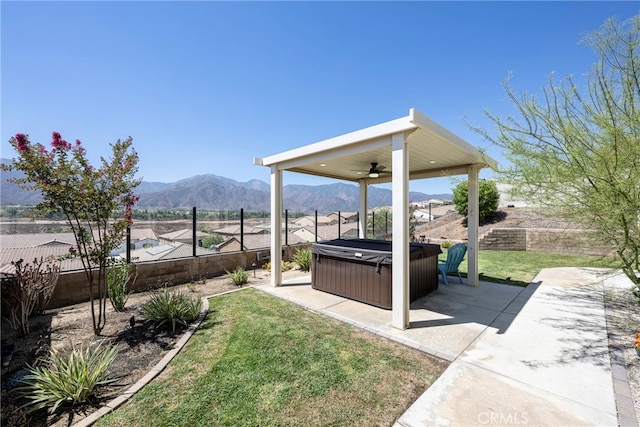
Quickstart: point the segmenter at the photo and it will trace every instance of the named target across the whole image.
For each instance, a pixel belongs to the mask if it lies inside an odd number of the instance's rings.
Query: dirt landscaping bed
[[[151,290],[130,295],[124,312],[115,312],[107,301],[107,321],[100,337],[94,335],[89,302],[51,310],[30,320],[30,333],[24,337],[12,329],[5,319],[2,323],[2,340],[14,344],[15,348],[8,366],[2,366],[2,426],[65,426],[73,424],[95,411],[134,384],[151,370],[176,343],[184,332],[184,327],[172,334],[170,328],[156,329],[153,323],[142,319],[139,306],[149,298]],[[90,343],[115,344],[118,349],[118,354],[110,369],[110,376],[119,379],[108,387],[100,388],[97,396],[88,404],[49,415],[43,411],[27,414],[22,410],[15,411],[26,402],[16,389],[16,381],[27,364],[32,364],[40,357],[47,355],[50,348],[59,349],[84,346]],[[237,288],[227,277],[219,277],[196,283],[175,286],[172,288],[198,298],[219,294]],[[268,280],[269,273],[263,270],[257,270],[255,279],[251,273],[249,285]],[[285,275],[302,274],[292,270]]]

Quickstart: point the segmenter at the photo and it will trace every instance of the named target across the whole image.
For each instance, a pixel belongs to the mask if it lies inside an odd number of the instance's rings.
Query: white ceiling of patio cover
[[[356,182],[366,178],[369,183],[391,182],[393,174],[384,174],[375,179],[368,178],[367,173],[358,171],[368,171],[373,161],[385,167],[384,171],[391,171],[392,156],[391,143],[393,134],[404,133],[407,142],[410,179],[414,179],[465,174],[470,165],[477,164],[483,167],[494,167],[497,163],[494,159],[490,158],[462,139],[414,109],[410,109],[408,116],[278,154],[263,158],[254,158],[254,164],[270,167],[275,166],[280,170],[284,170]]]

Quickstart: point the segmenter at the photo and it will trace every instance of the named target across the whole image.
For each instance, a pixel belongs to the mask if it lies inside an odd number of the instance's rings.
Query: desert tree
[[[138,199],[132,191],[141,183],[136,177],[138,157],[133,147],[131,138],[111,144],[112,156],[109,160],[101,156],[101,165],[96,168],[89,164],[85,150],[78,139],[73,145],[64,140],[58,132],[53,132],[50,150],[40,143],[32,144],[26,134],[17,134],[9,141],[19,156],[10,165],[3,165],[4,169],[21,171],[25,176],[11,180],[24,188],[41,192],[42,200],[33,210],[33,215],[63,214],[74,233],[76,244],[70,253],[81,260],[89,289],[90,301],[94,333],[99,336],[106,322],[106,301],[107,297],[106,272],[111,251],[120,245],[131,222],[131,208]]]
[[[515,106],[514,115],[498,116],[485,111],[485,115],[496,128],[492,132],[473,125],[468,125],[487,139],[503,149],[508,162],[500,172],[504,180],[511,185],[513,194],[542,206],[591,229],[599,241],[608,243],[617,254],[623,271],[639,288],[640,222],[640,56],[640,14],[623,21],[611,18],[581,41],[594,50],[597,58],[588,74],[578,79],[570,76],[558,82],[552,73],[540,96],[516,93],[506,78],[504,85],[508,99]]]

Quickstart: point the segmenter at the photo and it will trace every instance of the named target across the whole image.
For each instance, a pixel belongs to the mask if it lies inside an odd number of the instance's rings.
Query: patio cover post
[[[282,273],[280,268],[282,260],[282,238],[281,234],[282,228],[282,215],[283,199],[282,195],[283,189],[282,171],[279,169],[277,164],[271,166],[271,221],[271,249],[270,253],[271,269],[271,286],[280,286],[282,283]]]
[[[358,218],[359,224],[359,238],[366,238],[367,208],[368,210],[368,184],[366,179],[364,179],[359,181],[359,214]]]
[[[468,172],[468,237],[467,241],[468,247],[468,258],[467,283],[471,286],[479,286],[478,267],[478,251],[479,203],[479,175],[480,165],[470,165]]]
[[[392,137],[392,210],[393,214],[392,237],[392,321],[391,326],[403,330],[410,326],[409,310],[409,229],[408,225],[409,213],[408,183],[409,179],[408,162],[408,153],[403,133],[394,133]]]

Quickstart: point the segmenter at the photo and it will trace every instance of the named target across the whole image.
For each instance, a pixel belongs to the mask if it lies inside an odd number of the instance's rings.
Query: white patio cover
[[[360,192],[359,211],[367,213],[367,189],[369,184],[392,182],[392,204],[393,220],[392,233],[393,270],[392,275],[392,326],[401,329],[409,328],[409,180],[467,174],[469,183],[468,256],[468,285],[478,286],[478,175],[481,168],[497,166],[496,161],[482,153],[470,144],[414,109],[410,109],[407,116],[264,158],[254,158],[254,164],[271,168],[271,266],[280,265],[282,257],[282,171],[289,171],[355,182],[359,183]],[[366,172],[374,161],[390,172],[371,179]],[[282,275],[280,269],[272,269],[271,284],[276,287],[282,284]],[[360,229],[363,234],[366,229],[366,215],[360,215]]]

